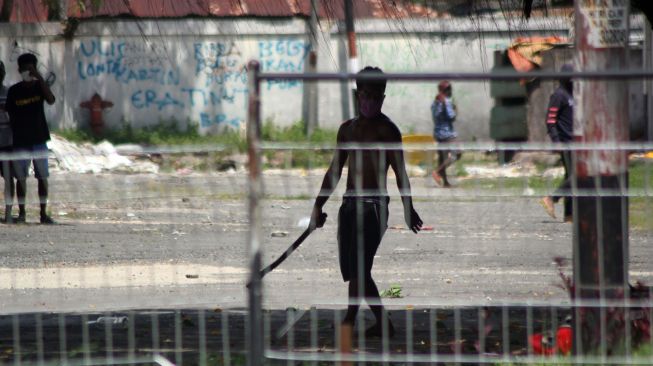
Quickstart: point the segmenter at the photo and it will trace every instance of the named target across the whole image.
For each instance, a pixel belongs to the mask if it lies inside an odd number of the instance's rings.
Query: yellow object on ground
[[[645,157],[649,159],[653,159],[653,151],[647,153],[646,152]]]
[[[420,134],[415,134],[409,135],[402,136],[402,141],[404,145],[405,158],[407,163],[413,165],[417,165],[426,164],[430,166],[432,164],[435,151],[426,149],[433,147],[436,143],[432,135]]]

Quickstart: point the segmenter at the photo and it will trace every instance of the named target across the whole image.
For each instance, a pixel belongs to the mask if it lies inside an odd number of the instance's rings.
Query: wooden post
[[[628,296],[628,199],[623,194],[627,192],[627,152],[616,148],[629,141],[628,112],[628,83],[624,80],[583,80],[575,80],[574,91],[575,106],[574,133],[577,142],[598,147],[590,150],[578,150],[575,155],[575,173],[572,185],[574,208],[573,224],[575,299],[583,301],[590,300],[602,305],[607,301],[617,301]],[[576,69],[584,71],[613,71],[628,69],[627,49],[629,38],[629,0],[575,0],[576,37]],[[612,309],[608,306],[583,306],[575,312],[575,349],[578,354],[615,354],[626,339],[625,329],[615,325],[623,308]]]

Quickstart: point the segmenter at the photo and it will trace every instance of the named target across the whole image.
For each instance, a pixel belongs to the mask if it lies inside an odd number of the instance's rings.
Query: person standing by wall
[[[559,86],[551,96],[547,110],[546,123],[548,135],[554,144],[569,144],[573,139],[573,109],[574,105],[573,96],[573,83],[571,79],[566,78],[561,80]],[[564,197],[564,222],[572,222],[572,200],[570,196],[572,167],[571,151],[563,149],[560,153],[565,172],[563,180],[552,196],[543,197],[540,202],[547,212],[552,218],[556,218],[554,204]],[[573,66],[566,64],[561,67],[561,72],[573,72]]]
[[[434,138],[439,144],[452,143],[458,136],[454,129],[453,124],[457,116],[457,108],[452,99],[452,86],[450,82],[445,80],[440,82],[438,86],[438,93],[434,101],[431,106],[432,117],[434,124]],[[461,154],[453,152],[449,150],[438,150],[438,166],[432,173],[433,178],[439,186],[447,187],[451,186],[447,178],[446,169],[460,158]]]
[[[0,162],[0,174],[4,180],[4,192],[5,208],[4,223],[13,223],[12,211],[14,190],[14,181],[12,163],[9,157],[12,152],[12,142],[13,140],[9,117],[5,107],[8,89],[4,84],[6,73],[4,62],[0,61],[0,154],[2,159]]]
[[[19,214],[17,222],[25,222],[26,218],[25,204],[26,192],[26,181],[29,171],[30,163],[33,163],[35,177],[38,182],[38,193],[40,205],[40,223],[45,224],[55,223],[47,213],[48,183],[47,179],[49,175],[47,154],[48,150],[46,142],[50,140],[50,134],[44,111],[44,103],[54,104],[55,98],[50,88],[42,76],[37,70],[38,59],[34,54],[26,53],[18,57],[18,67],[22,80],[9,88],[7,97],[6,108],[9,114],[13,138],[14,153],[21,155],[17,157],[15,168],[17,183],[17,195],[19,207]]]

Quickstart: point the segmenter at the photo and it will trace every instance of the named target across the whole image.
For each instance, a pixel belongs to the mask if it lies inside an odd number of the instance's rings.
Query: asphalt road
[[[248,217],[246,205],[247,182],[245,173],[130,175],[106,174],[88,176],[56,171],[51,178],[51,210],[59,225],[39,226],[35,203],[30,206],[27,225],[0,225],[0,310],[3,314],[43,311],[89,312],[153,308],[211,308],[243,307],[246,303]],[[558,287],[561,283],[553,262],[554,257],[571,258],[572,226],[549,218],[534,198],[517,192],[503,196],[504,192],[435,188],[428,178],[415,178],[411,180],[416,197],[416,208],[430,229],[416,235],[404,229],[401,204],[396,196],[391,201],[390,225],[375,259],[374,276],[381,290],[396,284],[401,287],[402,298],[384,300],[390,307],[480,304],[501,304],[507,302],[568,303],[568,295]],[[265,278],[264,299],[266,308],[341,307],[346,300],[346,289],[338,270],[335,220],[340,199],[338,193],[325,206],[329,218],[325,227],[313,233],[289,259]],[[308,215],[321,178],[321,172],[293,172],[266,172],[262,230],[264,263],[273,261],[304,229],[297,224]],[[631,278],[653,283],[653,234],[632,231],[630,238]],[[30,180],[27,187],[31,196],[36,192],[35,180]]]

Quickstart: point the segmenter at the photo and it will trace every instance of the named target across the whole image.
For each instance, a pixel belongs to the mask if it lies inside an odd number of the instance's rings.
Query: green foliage
[[[268,120],[262,125],[261,136],[263,141],[279,143],[287,145],[289,148],[296,147],[301,144],[322,145],[335,145],[337,133],[337,131],[329,129],[316,129],[311,136],[306,137],[304,123],[299,121],[288,127],[276,127],[272,121]],[[267,160],[267,165],[271,167],[286,168],[294,167],[311,168],[327,166],[332,158],[333,151],[329,149],[310,148],[308,147],[303,149],[269,150],[264,153]]]
[[[386,298],[401,298],[403,297],[401,293],[402,289],[400,285],[396,284],[392,284],[389,289],[388,289],[381,291],[380,296]]]

